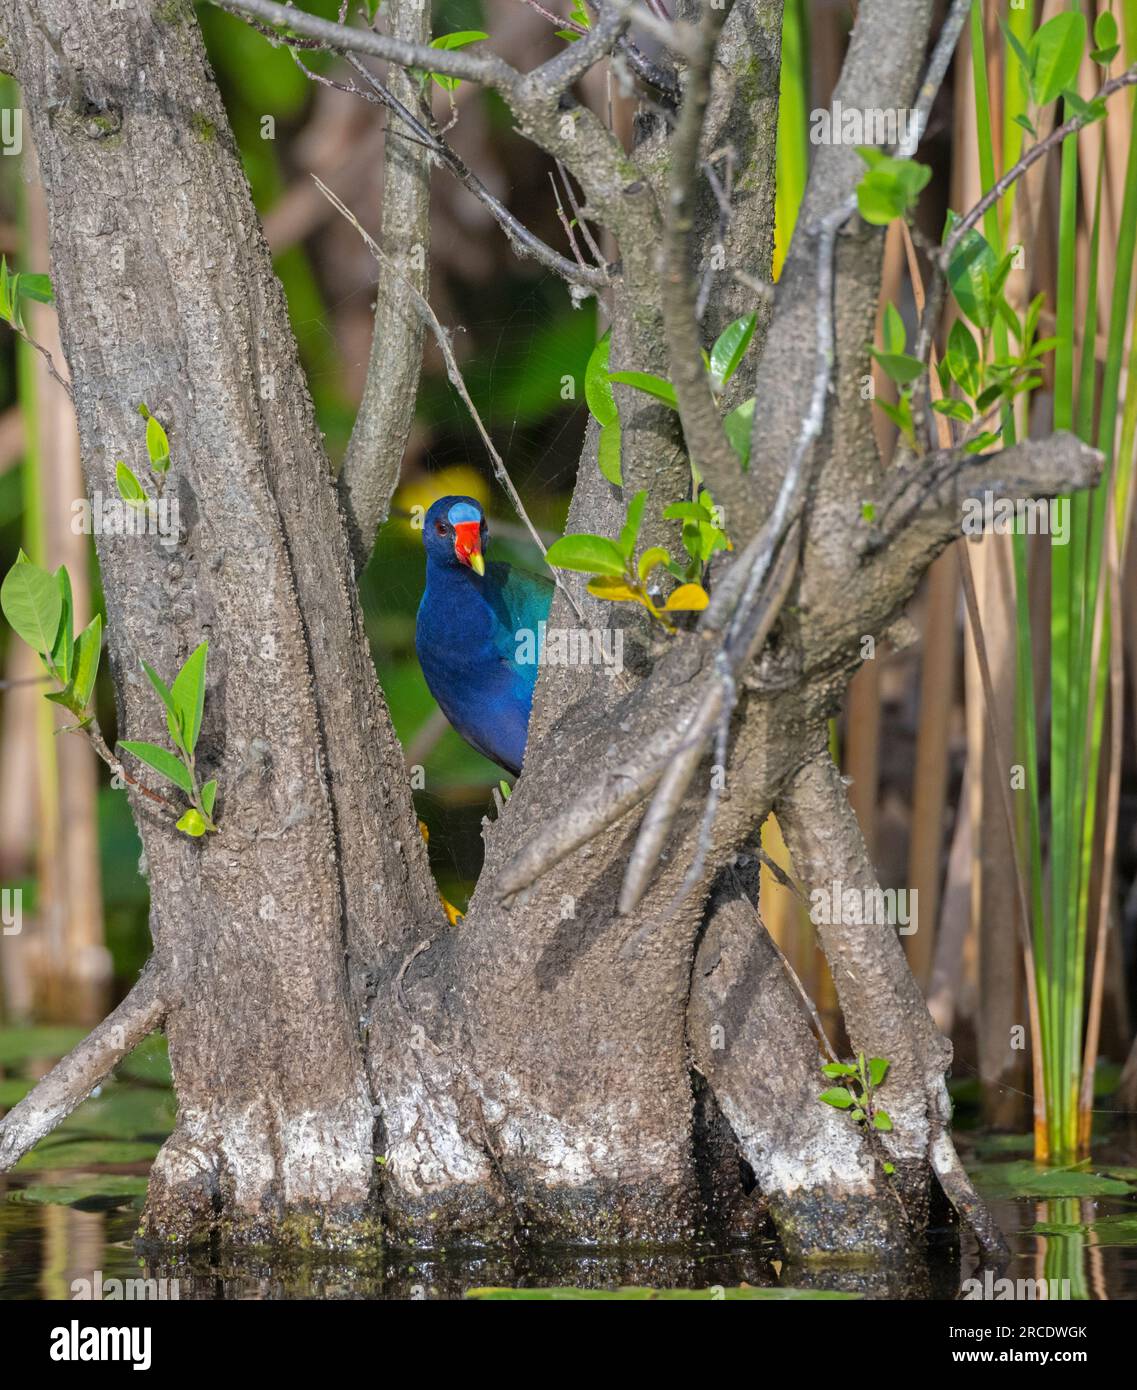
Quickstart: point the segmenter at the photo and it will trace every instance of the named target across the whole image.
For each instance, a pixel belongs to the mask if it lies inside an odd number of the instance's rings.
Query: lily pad
[[[11,1202],[47,1205],[61,1205],[91,1211],[108,1210],[128,1202],[139,1204],[146,1194],[147,1178],[128,1175],[107,1174],[90,1176],[59,1184],[36,1184],[13,1190],[7,1196]]]
[[[967,1141],[975,1152],[982,1155],[995,1154],[1004,1154],[1029,1155],[1033,1153],[1033,1134],[1013,1134],[1001,1133],[998,1134],[977,1135]]]
[[[72,1139],[81,1135],[92,1138],[122,1140],[162,1140],[170,1133],[174,1126],[176,1105],[172,1092],[154,1087],[125,1086],[111,1082],[96,1096],[84,1102],[62,1125],[59,1132],[67,1133]]]
[[[578,1289],[569,1287],[533,1288],[486,1287],[467,1289],[467,1297],[483,1301],[716,1301],[721,1298],[726,1301],[823,1301],[858,1299],[859,1295],[836,1291],[777,1288],[740,1287],[714,1291],[707,1289],[656,1289],[644,1287],[629,1286],[613,1290]]]
[[[1137,1214],[1118,1214],[1103,1217],[1090,1223],[1067,1224],[1056,1222],[1040,1222],[1027,1229],[1024,1233],[1052,1236],[1092,1235],[1097,1246],[1137,1246]]]
[[[1128,1182],[1083,1169],[1043,1167],[1025,1159],[1006,1163],[987,1163],[970,1167],[970,1174],[981,1193],[988,1198],[1032,1197],[1037,1198],[1123,1196],[1135,1191]]]
[[[5,1078],[0,1081],[0,1108],[10,1109],[23,1099],[34,1083],[31,1081],[18,1078]]]
[[[81,1028],[40,1026],[0,1029],[0,1066],[13,1066],[35,1058],[60,1059],[85,1037],[87,1031]]]
[[[49,1137],[36,1146],[15,1165],[15,1171],[28,1170],[49,1170],[66,1168],[89,1170],[106,1165],[119,1165],[151,1162],[158,1152],[159,1145],[148,1142],[113,1140],[64,1138],[56,1141]]]
[[[165,1036],[153,1035],[142,1042],[117,1067],[118,1075],[141,1081],[168,1086],[173,1084]]]

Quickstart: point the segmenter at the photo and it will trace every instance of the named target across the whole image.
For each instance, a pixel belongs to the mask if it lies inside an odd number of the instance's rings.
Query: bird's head
[[[447,496],[436,501],[428,510],[424,520],[423,535],[428,561],[445,566],[465,566],[481,577],[485,572],[484,556],[487,537],[487,524],[481,505],[471,498],[460,496]]]

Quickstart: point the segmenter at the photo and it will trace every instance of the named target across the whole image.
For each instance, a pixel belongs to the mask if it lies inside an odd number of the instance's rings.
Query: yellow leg
[[[452,904],[440,893],[440,897],[447,919],[453,927],[465,915]],[[427,825],[420,820],[418,824],[424,842],[429,843],[429,833]]]

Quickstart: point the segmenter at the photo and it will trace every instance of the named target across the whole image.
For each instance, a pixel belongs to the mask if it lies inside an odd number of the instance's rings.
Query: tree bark
[[[180,506],[180,536],[171,548],[153,536],[99,536],[120,730],[129,737],[155,736],[163,713],[140,668],[144,659],[168,679],[203,638],[210,641],[209,680],[198,762],[218,782],[221,833],[191,842],[133,793],[152,896],[151,929],[169,1008],[166,1023],[179,1106],[178,1126],[154,1165],[145,1225],[154,1236],[195,1233],[222,1216],[234,1236],[259,1236],[288,1219],[354,1235],[373,1208],[372,1106],[359,1021],[367,994],[366,972],[403,921],[439,916],[396,743],[366,646],[343,522],[278,286],[188,2],[84,8],[5,3],[2,26],[35,135],[50,215],[53,267],[63,342],[73,380],[88,490],[113,498],[119,457],[143,474],[143,436],[136,407],[143,400],[168,428],[173,462],[165,487]]]
[[[181,529],[177,544],[108,535],[99,539],[121,729],[141,738],[161,728],[161,709],[139,670],[143,658],[167,676],[208,636],[211,668],[199,763],[220,781],[220,833],[192,842],[135,796],[151,887],[155,963],[179,1101],[178,1127],[155,1163],[144,1224],[150,1237],[368,1241],[381,1218],[393,1240],[446,1245],[524,1238],[595,1242],[685,1241],[714,1221],[751,1233],[763,1219],[756,1180],[786,1247],[797,1255],[919,1247],[932,1169],[990,1248],[997,1244],[955,1158],[947,1128],[944,1049],[894,936],[830,930],[824,939],[853,1040],[894,1064],[893,1183],[870,1137],[820,1103],[819,1053],[769,941],[725,869],[778,806],[803,879],[876,885],[842,787],[826,760],[827,723],[860,660],[861,641],[894,623],[927,566],[958,531],[960,499],[996,480],[1051,493],[1091,484],[1101,457],[1065,436],[977,460],[941,453],[883,476],[858,381],[879,289],[880,235],[855,223],[837,254],[835,397],[770,567],[772,590],[747,631],[727,754],[718,767],[705,711],[722,706],[722,619],[662,641],[632,611],[625,680],[591,666],[545,669],[539,679],[524,772],[496,819],[485,821],[485,866],[465,921],[448,930],[426,864],[401,757],[364,640],[348,538],[275,278],[187,2],[77,11],[63,0],[0,0],[0,22],[42,154],[62,336],[75,390],[88,489],[113,496],[115,460],[141,457],[140,400],[169,428]],[[684,294],[664,304],[659,255],[671,178],[666,144],[647,142],[638,165],[569,93],[582,54],[616,43],[623,20],[606,10],[588,36],[555,59],[564,93],[495,61],[487,72],[533,140],[564,157],[621,247],[612,365],[674,372],[662,323],[687,311]],[[732,480],[730,527],[738,552],[712,574],[715,605],[742,589],[740,557],[797,454],[817,375],[818,270],[813,222],[855,187],[853,151],[821,153],[760,360],[753,473]],[[777,4],[739,0],[706,96],[716,121],[743,105],[755,117],[740,147],[748,273],[764,277],[771,244]],[[624,409],[623,496],[599,475],[589,429],[569,526],[615,534],[634,490],[648,489],[655,515],[689,480],[672,419]],[[931,0],[863,0],[842,90],[847,101],[898,108],[910,102],[929,34]],[[661,786],[674,794],[669,834],[642,859],[648,891],[627,895],[625,872],[645,819],[642,803]],[[568,578],[587,622],[607,626],[612,610]],[[10,1161],[32,1130],[3,1121],[0,1142]],[[61,1073],[70,1099],[91,1071],[79,1059]],[[709,324],[738,306],[724,276]],[[709,834],[701,826],[711,786],[721,797]],[[476,53],[438,57],[474,76]],[[562,594],[549,624],[577,625]],[[871,498],[882,523],[873,531],[861,517]]]

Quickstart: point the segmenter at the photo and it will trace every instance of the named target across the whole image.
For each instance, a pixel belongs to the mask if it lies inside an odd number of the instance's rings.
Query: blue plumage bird
[[[515,775],[520,772],[525,749],[532,697],[538,671],[536,654],[554,590],[551,581],[485,558],[488,530],[483,508],[470,497],[446,496],[435,502],[425,515],[423,535],[427,558],[426,585],[417,615],[416,649],[428,687],[448,720],[468,743]]]

